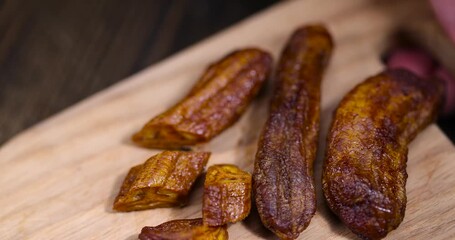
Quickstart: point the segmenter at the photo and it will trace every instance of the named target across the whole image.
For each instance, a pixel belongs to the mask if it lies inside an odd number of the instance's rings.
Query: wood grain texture
[[[312,22],[324,22],[333,33],[336,49],[322,86],[322,100],[320,150],[325,149],[325,136],[335,107],[343,95],[364,78],[378,72],[384,68],[378,57],[387,44],[388,34],[402,20],[427,15],[425,0],[379,1],[349,0],[342,1],[322,0],[305,0],[284,2],[127,79],[16,136],[0,148],[0,239],[135,239],[144,225],[156,225],[171,219],[201,217],[202,185],[198,183],[188,206],[182,209],[164,209],[127,213],[115,213],[110,210],[115,196],[128,169],[158,152],[134,146],[128,138],[149,119],[178,101],[190,88],[207,64],[236,48],[252,45],[268,49],[277,57],[290,33],[298,26]],[[409,147],[407,194],[408,204],[405,218],[399,228],[388,235],[388,239],[455,239],[455,176],[452,172],[455,167],[455,148],[435,125],[430,125]],[[233,163],[251,172],[259,133],[267,111],[269,91],[264,91],[248,110],[239,122],[206,145],[200,150],[210,150],[213,154],[208,164]],[[321,160],[323,151],[319,151],[315,169],[318,194],[318,210],[309,227],[301,234],[300,239],[347,239],[355,237],[328,210],[321,198],[320,183]],[[231,239],[273,238],[260,224],[258,216],[254,213],[243,222],[230,226],[229,233]],[[413,12],[403,11],[411,7]]]
[[[159,0],[140,0],[132,1],[110,0],[82,1],[78,0],[5,0],[0,2],[0,145],[21,130],[99,91],[177,51],[234,23],[278,0],[251,0],[246,2],[241,0],[181,0],[177,1]]]

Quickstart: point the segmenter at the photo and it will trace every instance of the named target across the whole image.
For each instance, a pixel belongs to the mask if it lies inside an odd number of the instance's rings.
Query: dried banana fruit
[[[260,138],[253,172],[255,199],[259,214],[264,225],[282,239],[295,239],[308,225],[316,209],[316,201],[313,174],[313,163],[315,159],[319,129],[320,105],[320,88],[322,76],[331,55],[333,44],[331,36],[323,26],[303,26],[293,34],[284,50],[277,69],[277,85],[272,99],[269,116]]]
[[[247,217],[251,208],[251,190],[252,179],[250,174],[243,171],[234,165],[226,164],[221,165],[210,166],[207,172],[204,186],[203,209],[203,220],[205,225],[212,226],[219,226],[240,221]]]
[[[140,240],[228,240],[228,233],[225,226],[217,227],[211,227],[203,225],[203,222],[201,218],[195,219],[174,220],[164,223],[154,227],[144,227],[141,232],[139,236]]]
[[[327,153],[323,169],[323,176],[322,180],[324,195],[331,210],[356,234],[363,239],[379,239],[384,237],[391,231],[398,227],[404,216],[406,205],[406,193],[405,186],[407,177],[406,166],[408,149],[407,145],[421,130],[434,121],[442,102],[443,90],[442,85],[438,82],[423,81],[406,70],[389,70],[369,78],[349,92],[340,103],[336,111],[328,137]]]
[[[211,153],[204,152],[165,151],[150,158],[143,164],[133,167],[129,172],[124,181],[120,191],[114,203],[114,209],[118,211],[132,211],[163,207],[182,206],[186,204],[188,195],[192,185],[203,170]]]
[[[149,121],[139,132],[133,135],[132,140],[139,145],[150,148],[176,149],[208,141],[233,124],[239,118],[265,81],[271,69],[272,61],[271,55],[259,49],[243,49],[232,53],[210,66],[186,97],[173,107]]]

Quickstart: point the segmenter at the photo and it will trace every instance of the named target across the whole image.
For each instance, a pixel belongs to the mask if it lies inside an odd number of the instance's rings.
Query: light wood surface
[[[144,71],[137,74],[18,135],[0,148],[0,239],[135,239],[143,226],[156,225],[164,221],[180,218],[201,217],[201,182],[197,184],[188,206],[181,209],[159,209],[128,213],[116,213],[111,210],[113,200],[129,168],[144,161],[157,151],[137,147],[128,140],[132,133],[137,130],[149,119],[169,107],[185,94],[208,64],[234,49],[245,46],[259,46],[272,52],[276,58],[288,36],[297,26],[314,22],[324,22],[334,35],[336,50],[322,86],[322,131],[318,158],[315,169],[319,192],[318,210],[309,227],[301,234],[300,239],[347,239],[356,237],[328,211],[321,197],[319,181],[327,128],[333,111],[341,97],[357,83],[384,68],[378,57],[387,46],[389,34],[401,21],[428,15],[425,1],[407,0],[395,1],[347,0],[306,0],[302,1],[288,1],[273,7]],[[455,148],[435,125],[431,125],[414,140],[409,148],[407,193],[408,203],[405,219],[398,229],[389,234],[388,239],[455,239]],[[233,163],[251,172],[259,132],[267,112],[268,90],[262,92],[239,122],[206,145],[197,148],[214,152],[208,164]],[[274,238],[271,234],[262,228],[257,215],[253,213],[247,220],[229,227],[230,239],[240,239]]]

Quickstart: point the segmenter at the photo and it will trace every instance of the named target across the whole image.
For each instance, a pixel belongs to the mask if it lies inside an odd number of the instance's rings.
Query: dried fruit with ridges
[[[150,148],[176,149],[208,141],[236,122],[262,86],[271,69],[272,59],[270,54],[258,49],[244,49],[235,51],[209,67],[186,97],[174,106],[151,120],[137,133],[133,135],[132,140],[139,145]]]
[[[203,220],[205,225],[212,226],[219,226],[240,221],[247,217],[251,208],[251,197],[252,179],[250,174],[238,168],[237,166],[228,164],[210,166],[207,172],[204,186],[203,207]]]
[[[144,227],[139,235],[140,240],[228,240],[228,233],[225,226],[215,227],[211,227],[203,225],[202,217],[196,219],[189,219],[175,220],[163,223],[157,226],[153,227]]]
[[[405,186],[407,177],[406,166],[408,149],[407,145],[421,130],[435,120],[442,101],[443,87],[439,81],[423,81],[406,70],[389,70],[369,78],[357,86],[346,95],[337,108],[328,137],[327,151],[323,169],[323,176],[322,180],[324,195],[331,210],[355,233],[363,239],[379,239],[384,237],[399,225],[403,219],[406,206],[406,193]]]
[[[276,88],[271,102],[270,113],[260,138],[254,168],[253,178],[256,204],[259,214],[264,225],[282,239],[295,239],[308,225],[316,209],[316,202],[313,172],[313,164],[316,154],[317,142],[319,130],[320,104],[320,87],[323,73],[331,55],[333,44],[331,37],[327,30],[322,26],[315,25],[303,27],[294,32],[287,44],[281,57],[277,71]]]
[[[161,153],[153,156],[144,163],[135,167],[131,168],[123,183],[120,191],[115,200],[113,208],[118,211],[132,211],[163,207],[182,206],[186,204],[188,195],[192,185],[203,170],[211,154],[206,152],[165,151]]]

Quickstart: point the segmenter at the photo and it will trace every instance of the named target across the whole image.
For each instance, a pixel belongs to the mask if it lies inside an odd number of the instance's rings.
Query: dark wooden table
[[[137,0],[133,1],[103,0],[0,0],[0,144],[6,141],[20,131],[136,72],[252,14],[277,2],[277,0],[179,0],[175,1],[165,0]],[[454,117],[440,122],[441,126],[455,140]]]

